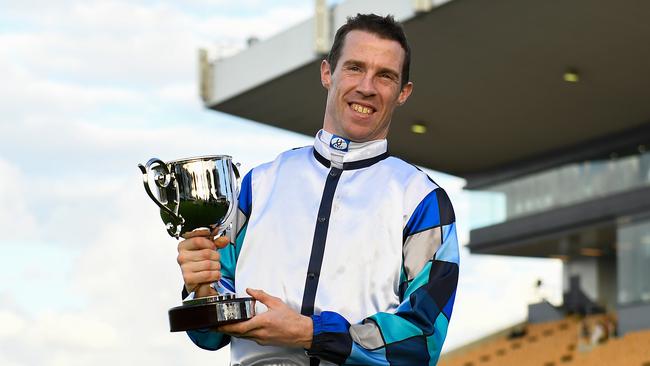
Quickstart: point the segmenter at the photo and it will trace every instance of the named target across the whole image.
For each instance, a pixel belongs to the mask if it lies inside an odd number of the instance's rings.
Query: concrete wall
[[[617,324],[618,335],[621,336],[627,333],[640,330],[645,330],[650,329],[650,303],[643,304],[636,304],[619,307],[617,312],[618,318],[618,326]]]
[[[309,62],[313,61],[316,56],[315,49],[315,23],[313,17],[288,30],[268,39],[257,43],[239,53],[227,58],[215,61],[213,65],[213,90],[212,99],[206,104],[213,104],[227,99],[259,85],[267,81],[304,65]]]
[[[578,257],[565,264],[563,274],[564,288],[565,292],[569,287],[569,278],[576,275],[580,276],[580,285],[585,294],[593,301],[611,310],[617,309],[617,286],[616,257],[612,255],[611,256],[595,257]]]

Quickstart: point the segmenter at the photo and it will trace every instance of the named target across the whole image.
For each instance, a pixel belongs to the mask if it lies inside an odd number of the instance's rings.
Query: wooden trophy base
[[[233,294],[210,296],[184,301],[183,305],[172,308],[168,311],[169,317],[170,331],[174,332],[217,327],[221,325],[243,321],[250,319],[255,315],[254,301],[253,297],[235,298]]]

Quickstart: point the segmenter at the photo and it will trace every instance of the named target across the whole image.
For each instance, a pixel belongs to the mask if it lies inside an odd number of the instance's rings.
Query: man
[[[303,365],[308,364],[417,365],[436,364],[444,340],[454,301],[458,275],[458,250],[453,209],[446,193],[416,167],[388,155],[386,139],[394,109],[406,102],[413,88],[409,78],[410,51],[401,27],[390,17],[358,14],[339,29],[328,58],[321,63],[321,81],[328,93],[323,128],[316,136],[314,145],[284,152],[271,162],[255,168],[243,178],[239,200],[239,213],[234,245],[228,245],[229,239],[222,237],[213,241],[204,237],[194,237],[180,243],[178,261],[182,269],[186,292],[196,288],[196,297],[210,294],[209,282],[218,280],[241,295],[247,293],[269,309],[250,320],[210,330],[189,331],[189,336],[200,348],[217,349],[231,342],[232,365]]]

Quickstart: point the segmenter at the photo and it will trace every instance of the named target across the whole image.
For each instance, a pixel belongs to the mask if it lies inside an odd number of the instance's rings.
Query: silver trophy
[[[237,212],[238,182],[239,173],[230,156],[224,155],[217,155],[175,160],[166,163],[156,158],[150,159],[145,166],[138,164],[143,176],[144,187],[148,195],[160,208],[160,214],[169,234],[178,239],[184,234],[199,229],[206,229],[218,236],[231,230],[233,220]],[[252,297],[239,298],[225,289],[216,281],[211,286],[217,291],[217,295],[184,300],[182,305],[169,310],[170,328],[171,332],[214,327],[225,324],[246,320],[254,317],[254,302]]]

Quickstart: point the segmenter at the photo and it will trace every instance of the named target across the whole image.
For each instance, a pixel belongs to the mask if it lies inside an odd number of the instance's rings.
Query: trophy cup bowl
[[[146,193],[160,207],[160,215],[170,236],[179,239],[183,234],[199,229],[206,229],[218,236],[229,230],[236,215],[238,191],[237,181],[239,174],[229,155],[216,155],[174,160],[166,163],[156,158],[151,158],[145,165],[137,164],[143,175],[143,182]],[[247,320],[254,316],[254,300],[250,297],[237,298],[234,294],[225,292],[219,283],[215,282],[212,286],[218,293],[217,295],[184,300],[182,305],[170,309],[168,313],[171,332],[217,327],[220,325]]]

